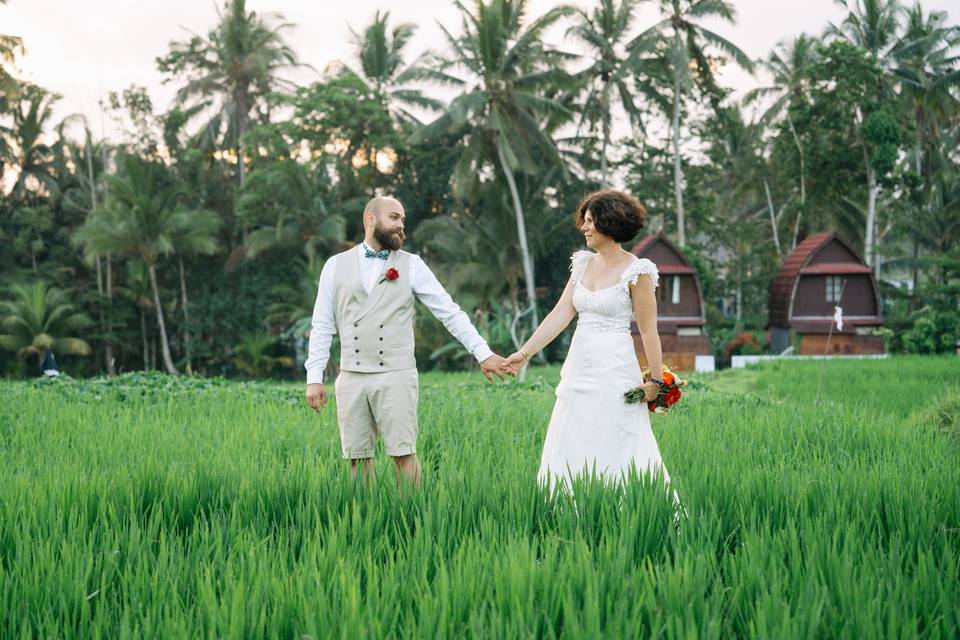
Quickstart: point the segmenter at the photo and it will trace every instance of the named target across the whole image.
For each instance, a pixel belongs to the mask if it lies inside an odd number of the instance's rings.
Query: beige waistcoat
[[[391,251],[383,274],[379,277],[368,295],[361,282],[358,260],[362,248],[358,247],[339,254],[334,282],[334,293],[336,322],[341,341],[341,370],[363,373],[385,372],[415,368],[413,319],[414,311],[414,298],[409,279],[410,254],[403,251]],[[386,271],[395,268],[399,273],[399,279],[392,281],[385,280]]]

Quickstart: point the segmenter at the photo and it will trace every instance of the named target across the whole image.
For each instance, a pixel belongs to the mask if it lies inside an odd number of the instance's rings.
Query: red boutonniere
[[[396,269],[391,267],[391,268],[387,269],[384,276],[380,281],[380,283],[387,281],[391,282],[395,281],[399,278],[400,274]]]

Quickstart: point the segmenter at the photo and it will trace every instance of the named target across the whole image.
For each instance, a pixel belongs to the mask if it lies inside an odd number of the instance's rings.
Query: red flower
[[[657,406],[656,402],[652,401],[647,403],[648,407],[649,412],[655,412]]]
[[[392,282],[398,279],[400,274],[395,268],[389,268],[385,273],[385,279]]]
[[[673,387],[666,392],[664,396],[664,402],[669,406],[675,404],[680,398],[682,394],[679,388]]]

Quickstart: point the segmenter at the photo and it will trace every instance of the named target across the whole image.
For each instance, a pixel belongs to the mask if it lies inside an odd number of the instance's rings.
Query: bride
[[[642,385],[642,375],[630,331],[631,320],[636,319],[651,372],[662,372],[662,354],[657,328],[655,289],[659,280],[656,265],[648,259],[638,259],[619,245],[632,239],[642,227],[647,213],[640,201],[622,192],[607,190],[588,194],[577,207],[576,224],[592,251],[577,251],[571,258],[571,276],[557,304],[522,347],[506,360],[503,367],[514,373],[560,334],[579,313],[579,318],[556,390],[556,400],[544,444],[538,476],[539,483],[551,486],[558,480],[565,483],[578,476],[593,474],[607,482],[624,480],[632,466],[639,472],[661,473],[665,482],[670,482],[649,421],[646,403],[627,405],[623,398],[624,392],[641,384],[647,400],[655,399],[661,381],[654,379]]]

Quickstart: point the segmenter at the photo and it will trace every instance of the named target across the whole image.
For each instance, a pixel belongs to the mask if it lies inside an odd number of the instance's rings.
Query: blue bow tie
[[[378,252],[375,252],[364,244],[365,256],[367,258],[375,258],[385,260],[387,260],[389,256],[389,250],[382,250]]]

